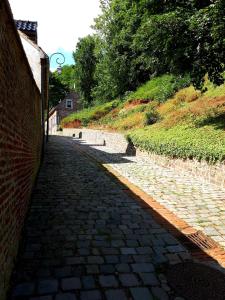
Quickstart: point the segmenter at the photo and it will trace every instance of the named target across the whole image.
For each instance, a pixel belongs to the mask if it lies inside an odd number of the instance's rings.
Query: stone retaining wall
[[[75,133],[75,137],[79,137],[79,133],[82,132],[82,139],[86,141],[88,141],[89,144],[93,144],[106,145],[110,148],[114,149],[118,151],[118,153],[126,153],[127,147],[128,147],[128,143],[123,134],[117,133],[112,133],[100,130],[95,130],[83,128],[82,129],[64,128],[62,134],[65,136],[70,136],[72,137]]]
[[[159,155],[152,153],[148,153],[137,149],[137,156],[146,156],[159,165],[176,170],[182,173],[189,173],[193,177],[197,179],[200,178],[209,183],[215,184],[221,187],[225,188],[225,163],[219,163],[214,165],[210,165],[205,161],[200,162],[196,160],[185,159],[174,159],[164,156]]]
[[[165,156],[157,155],[153,153],[149,153],[136,149],[136,155],[141,156],[147,157],[154,162],[164,167],[170,168],[178,171],[184,173],[188,173],[197,179],[198,178],[204,179],[207,183],[212,183],[225,188],[225,164],[219,163],[215,165],[210,165],[204,161],[200,162],[196,160],[192,160],[188,159],[185,160],[181,159],[173,159]],[[129,148],[128,143],[125,138],[124,135],[116,133],[111,133],[100,130],[95,130],[83,128],[84,129],[63,129],[62,135],[69,136],[73,136],[74,133],[77,138],[82,131],[82,138],[90,143],[103,145],[105,140],[105,145],[116,150],[120,153],[126,153]]]

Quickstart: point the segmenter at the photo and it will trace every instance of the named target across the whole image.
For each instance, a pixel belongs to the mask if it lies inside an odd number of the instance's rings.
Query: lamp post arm
[[[53,57],[54,56],[58,56],[56,59],[56,63],[59,65],[63,65],[65,62],[65,58],[64,54],[63,54],[59,52],[56,52],[52,54],[49,59],[50,65],[51,67],[51,61]]]

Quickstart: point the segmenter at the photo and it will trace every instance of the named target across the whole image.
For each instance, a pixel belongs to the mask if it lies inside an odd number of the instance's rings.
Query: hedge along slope
[[[190,86],[189,77],[182,78],[167,74],[152,79],[137,89],[137,91],[127,94],[125,98],[89,108],[71,115],[62,121],[64,128],[75,120],[79,120],[82,126],[88,126],[92,128],[116,131],[128,133],[129,137],[137,147],[147,151],[178,158],[195,158],[199,160],[205,160],[212,163],[219,161],[225,160],[225,84],[218,87],[213,86],[206,78],[205,86],[208,90],[202,93]]]
[[[165,74],[158,77],[153,78],[141,86],[134,92],[130,93],[127,97],[127,100],[146,99],[155,100],[161,103],[165,102],[165,101],[171,97],[179,90],[190,85],[191,81],[190,77],[189,75],[181,76],[177,76],[170,74]]]
[[[154,125],[130,132],[127,136],[134,144],[135,146],[140,148],[140,149],[158,154],[169,156],[175,158],[187,158],[201,160],[205,160],[212,164],[216,162],[225,160],[225,130],[216,130],[211,126],[206,126],[199,128],[191,127],[187,125],[176,126],[168,129]]]
[[[104,116],[109,113],[112,109],[116,108],[119,104],[119,100],[116,100],[96,106],[84,109],[78,112],[72,114],[62,120],[61,123],[62,127],[72,127],[69,125],[75,122],[80,122],[81,127],[82,126],[86,126],[92,121],[96,121]]]
[[[73,126],[73,124],[81,122],[81,126],[88,126],[91,122],[95,122],[99,120],[98,124],[111,123],[111,127],[115,129],[122,130],[126,130],[132,128],[134,124],[142,123],[140,119],[144,119],[144,115],[138,114],[131,116],[131,113],[127,111],[127,117],[129,113],[128,119],[124,121],[125,114],[119,114],[117,117],[113,110],[118,107],[118,112],[124,108],[130,101],[132,102],[139,99],[146,100],[150,101],[155,100],[159,102],[165,102],[168,98],[172,96],[180,89],[189,85],[190,83],[190,79],[188,75],[182,77],[169,74],[167,74],[154,78],[150,80],[140,87],[134,92],[128,93],[128,95],[122,99],[104,103],[102,104],[87,108],[80,111],[72,114],[62,120],[61,125],[66,128]],[[141,107],[139,112],[144,112]],[[112,124],[116,122],[119,124]],[[110,116],[110,111],[112,113]]]

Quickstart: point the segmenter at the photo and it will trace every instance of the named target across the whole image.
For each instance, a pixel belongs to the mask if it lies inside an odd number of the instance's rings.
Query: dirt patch
[[[133,100],[129,100],[124,106],[124,108],[128,108],[144,104],[147,104],[151,102],[153,100],[147,99],[137,99]]]
[[[81,128],[82,126],[82,125],[81,121],[77,119],[77,120],[72,121],[67,123],[62,126],[65,128]]]

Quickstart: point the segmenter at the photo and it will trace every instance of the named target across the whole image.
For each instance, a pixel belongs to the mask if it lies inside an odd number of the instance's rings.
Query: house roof
[[[18,30],[25,31],[36,32],[37,30],[38,23],[33,21],[16,20],[15,20],[16,26]]]

